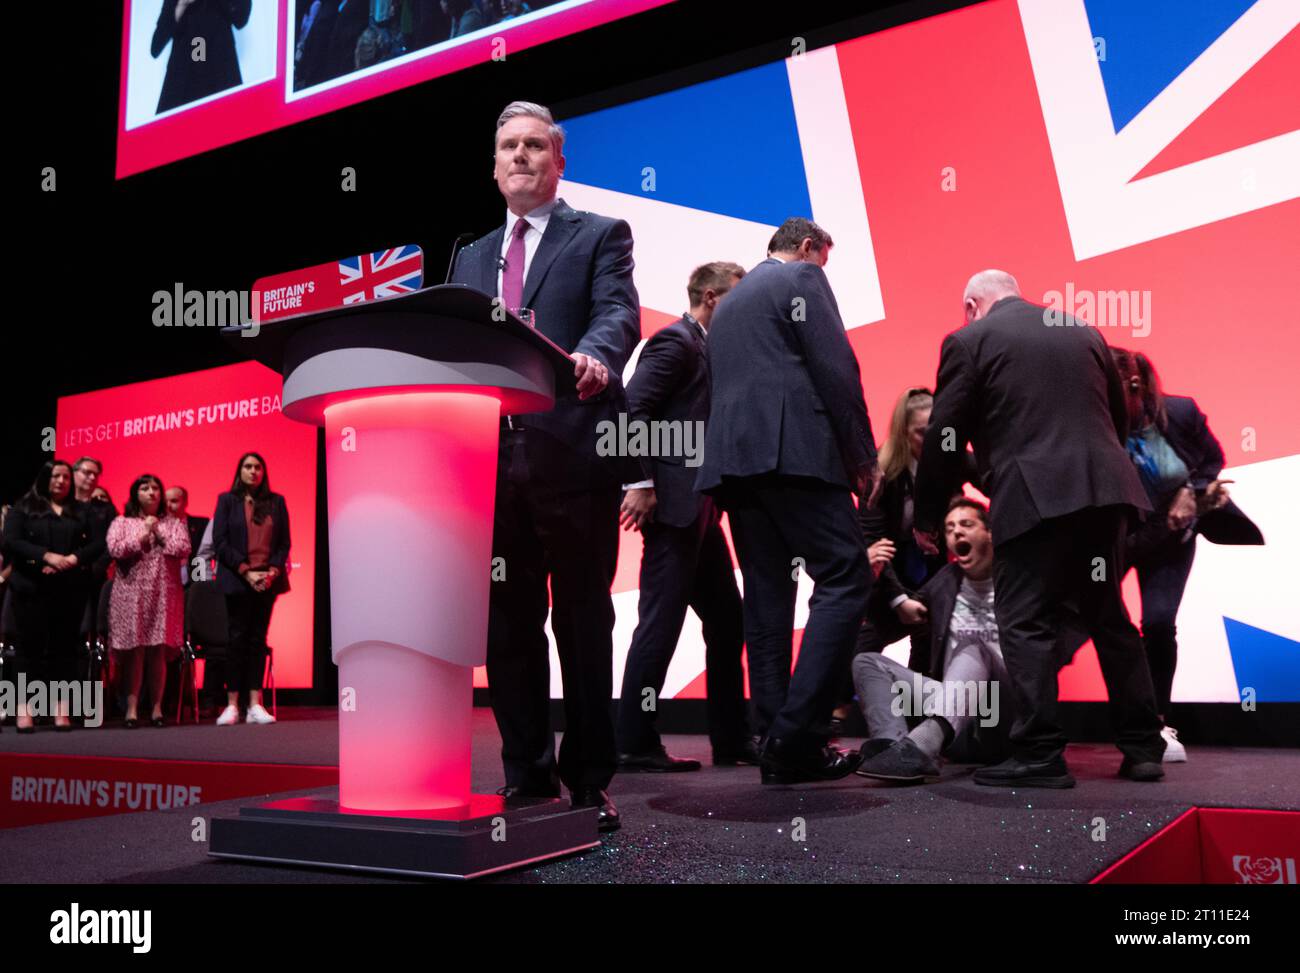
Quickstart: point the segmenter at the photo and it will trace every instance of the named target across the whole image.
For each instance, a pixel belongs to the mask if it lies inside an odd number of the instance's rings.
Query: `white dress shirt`
[[[555,197],[533,210],[521,218],[527,221],[529,228],[524,236],[525,259],[522,278],[525,282],[534,256],[545,232],[551,215],[558,201]],[[496,283],[497,296],[501,296],[505,259],[512,241],[516,222],[519,218],[507,208],[504,233],[502,243]]]

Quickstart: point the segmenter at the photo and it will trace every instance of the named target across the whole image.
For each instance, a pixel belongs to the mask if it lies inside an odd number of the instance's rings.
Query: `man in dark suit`
[[[1164,743],[1143,647],[1121,598],[1122,548],[1130,514],[1151,508],[1123,445],[1129,423],[1122,383],[1102,334],[1071,317],[1024,301],[1012,275],[992,269],[973,276],[963,297],[967,324],[943,342],[934,405],[917,476],[917,524],[924,531],[938,523],[952,490],[960,485],[966,443],[972,444],[980,477],[991,504],[997,618],[1002,649],[1012,681],[1017,715],[1011,734],[1013,757],[976,773],[975,782],[992,786],[1072,787],[1064,756],[1066,739],[1058,718],[1056,647],[1065,603],[1077,604],[1083,625],[1094,640],[1124,761],[1119,773],[1136,780],[1158,780]]]
[[[194,559],[198,557],[204,535],[210,518],[187,515],[188,493],[184,486],[173,486],[166,489],[166,502],[168,514],[185,521],[190,539],[192,555],[190,561],[182,567],[182,586],[188,588],[193,576]],[[211,577],[210,569],[206,577]]]
[[[657,705],[689,605],[701,619],[706,648],[708,726],[715,765],[757,764],[757,751],[748,731],[741,660],[744,638],[742,605],[730,553],[714,502],[693,489],[709,406],[708,352],[706,338],[716,307],[745,272],[737,263],[715,262],[694,269],[687,286],[690,310],[677,321],[656,333],[643,348],[627,389],[629,422],[666,431],[667,449],[647,462],[653,476],[628,487],[620,515],[625,528],[642,530],[644,543],[640,577],[639,620],[626,661],[616,729],[620,770],[669,772],[699,770],[700,761],[669,756],[655,728]]]
[[[858,365],[823,270],[832,244],[829,234],[810,220],[791,217],[773,234],[767,258],[738,283],[715,315],[710,337],[711,409],[698,488],[714,496],[727,512],[744,579],[744,617],[751,690],[764,742],[761,767],[764,784],[842,778],[854,769],[849,757],[829,745],[825,729],[841,671],[847,666],[869,591],[870,573],[850,491],[877,496],[880,476]],[[806,570],[815,584],[796,669],[791,674],[792,642],[798,571]]]
[[[632,236],[626,222],[574,210],[555,196],[564,167],[562,131],[544,106],[514,101],[498,118],[494,175],[507,204],[506,224],[461,251],[451,279],[497,297],[506,309],[532,308],[537,329],[570,353],[575,362],[574,387],[557,389],[557,401],[551,412],[502,419],[492,554],[504,559],[506,578],[491,585],[487,667],[493,709],[502,735],[507,799],[559,796],[559,780],[570,788],[574,805],[599,807],[602,830],[618,828],[618,815],[605,790],[617,767],[611,714],[614,610],[610,591],[616,565],[621,484],[639,479],[640,465],[598,454],[599,424],[614,421],[625,406],[619,376],[639,337],[639,302],[633,282]],[[546,633],[549,578],[552,620],[563,675],[566,727],[557,765],[549,712],[549,659]]]

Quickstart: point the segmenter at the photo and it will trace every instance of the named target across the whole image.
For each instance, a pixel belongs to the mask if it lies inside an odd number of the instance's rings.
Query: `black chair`
[[[194,723],[199,721],[198,691],[195,674],[195,664],[200,658],[208,662],[225,659],[228,643],[228,620],[224,596],[214,580],[192,582],[186,591],[186,610],[185,619],[186,635],[181,657],[180,680],[176,722],[180,722],[186,695],[186,677],[188,676]]]
[[[115,581],[110,579],[105,582],[100,590],[97,604],[92,605],[88,602],[82,628],[87,658],[87,678],[92,683],[100,679],[104,680],[106,687],[106,699],[108,695],[107,688],[110,665],[108,641],[110,622],[111,593]]]
[[[272,705],[271,710],[272,716],[278,718],[276,703],[276,692],[273,661],[273,651],[269,644],[265,647],[267,652],[264,671],[264,685],[269,685]]]

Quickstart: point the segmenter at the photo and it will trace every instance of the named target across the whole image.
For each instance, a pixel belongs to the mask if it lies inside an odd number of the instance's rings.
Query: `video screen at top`
[[[116,175],[120,178],[287,125],[671,2],[667,0],[125,0]]]

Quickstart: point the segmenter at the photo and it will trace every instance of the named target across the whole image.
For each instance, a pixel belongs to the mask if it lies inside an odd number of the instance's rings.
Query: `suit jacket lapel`
[[[522,297],[523,306],[530,307],[543,279],[557,256],[576,234],[582,218],[561,199],[553,210],[544,235],[531,261],[525,282]],[[498,237],[498,253],[501,241]]]

